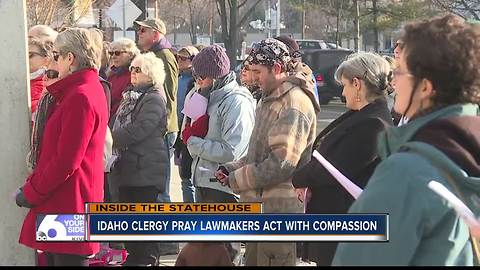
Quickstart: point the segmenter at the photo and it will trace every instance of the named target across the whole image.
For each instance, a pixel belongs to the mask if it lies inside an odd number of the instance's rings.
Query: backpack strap
[[[441,164],[439,157],[442,157],[442,160],[453,163],[445,154],[433,146],[426,143],[415,141],[411,141],[413,142],[408,142],[401,147],[399,151],[411,151],[415,152],[430,161],[433,166],[434,166],[442,173],[449,184],[454,189],[454,193],[464,202],[467,201],[463,193],[458,186],[456,182],[455,177],[451,172],[445,170],[445,164]],[[480,246],[479,239],[475,238],[469,229],[470,238],[472,245],[472,252],[474,256],[474,265],[480,265]]]

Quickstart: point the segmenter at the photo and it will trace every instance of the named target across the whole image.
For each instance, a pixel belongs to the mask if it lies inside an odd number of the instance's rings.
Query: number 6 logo
[[[65,226],[60,222],[56,221],[57,216],[59,215],[46,215],[42,221],[40,225],[37,230],[43,233],[46,238],[45,240],[55,239],[56,240],[63,240],[67,237],[67,232]]]

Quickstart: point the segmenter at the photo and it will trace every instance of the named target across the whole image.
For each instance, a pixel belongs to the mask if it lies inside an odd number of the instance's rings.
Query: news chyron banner
[[[176,241],[180,242],[191,241],[372,241],[377,242],[388,241],[389,237],[388,224],[388,214],[355,214],[333,215],[305,214],[270,214],[262,213],[261,203],[158,203],[124,203],[120,204],[104,203],[91,203],[86,205],[86,214],[74,215],[59,214],[55,215],[37,215],[37,241],[91,241],[95,242],[108,241]]]

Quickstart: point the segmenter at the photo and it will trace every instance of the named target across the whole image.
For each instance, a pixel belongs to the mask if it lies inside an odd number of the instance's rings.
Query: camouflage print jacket
[[[251,202],[258,201],[263,203],[263,209],[265,213],[297,213],[302,211],[302,205],[298,200],[291,182],[291,176],[296,167],[309,161],[313,144],[316,134],[316,115],[320,109],[314,97],[312,73],[309,67],[301,63],[297,63],[291,75],[286,78],[280,86],[272,91],[263,93],[262,99],[258,104],[256,111],[255,124],[250,141],[247,155],[241,159],[224,165],[229,172],[229,180],[230,186],[234,192],[240,194],[240,200],[244,202]]]

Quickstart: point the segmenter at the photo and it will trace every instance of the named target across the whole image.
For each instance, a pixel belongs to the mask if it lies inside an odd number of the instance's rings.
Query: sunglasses
[[[206,79],[201,76],[194,74],[192,74],[192,76],[196,82],[197,81],[203,80]]]
[[[190,59],[190,57],[182,56],[178,55],[176,56],[177,60],[180,60],[185,61]]]
[[[140,73],[142,72],[141,67],[130,66],[129,69],[129,70],[132,74],[133,72],[136,73]]]
[[[29,52],[29,58],[32,58],[37,55],[39,56],[46,57],[45,55],[37,52]]]
[[[46,77],[50,79],[53,79],[58,78],[59,74],[59,72],[55,70],[51,69],[48,69],[45,73]]]
[[[126,53],[126,51],[112,51],[108,52],[110,56],[116,55],[114,56],[119,56],[123,53]]]
[[[60,55],[59,52],[55,51],[52,52],[52,53],[54,61],[57,62]]]
[[[141,27],[138,31],[139,33],[143,33],[148,32],[148,30],[151,28],[147,28]]]
[[[404,43],[402,42],[396,42],[393,48],[394,49],[398,48],[397,47],[401,50],[403,50],[404,46]]]

